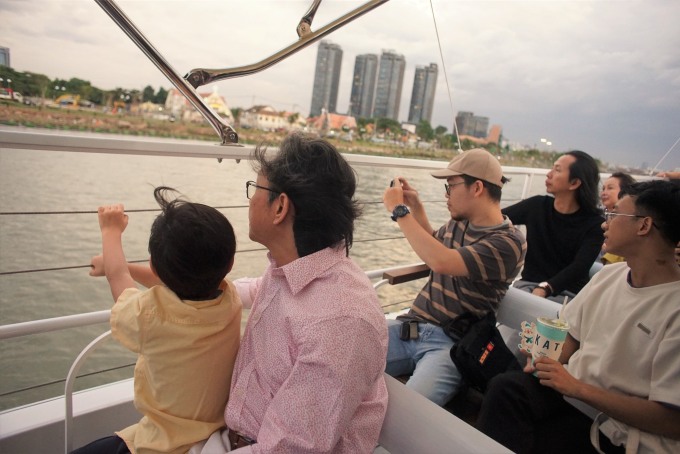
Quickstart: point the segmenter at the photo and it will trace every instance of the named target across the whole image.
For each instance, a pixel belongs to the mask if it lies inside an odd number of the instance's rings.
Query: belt
[[[256,440],[246,437],[235,431],[230,430],[229,428],[228,433],[228,437],[230,444],[231,450],[233,450],[256,443]]]

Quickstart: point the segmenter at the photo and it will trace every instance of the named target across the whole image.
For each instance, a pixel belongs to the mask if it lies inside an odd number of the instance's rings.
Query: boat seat
[[[594,262],[589,271],[589,279],[593,279],[591,278],[599,271],[603,268],[604,264],[599,261],[595,261],[597,262]]]
[[[512,452],[470,425],[406,386],[394,378],[385,374],[385,379],[388,391],[388,406],[379,439],[379,446],[373,454],[410,454],[414,453],[427,454],[438,454],[447,452],[458,453],[503,453]]]

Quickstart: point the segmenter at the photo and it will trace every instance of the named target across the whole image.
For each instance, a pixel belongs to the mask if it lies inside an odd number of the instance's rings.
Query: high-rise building
[[[438,71],[438,67],[436,63],[432,63],[428,66],[416,66],[412,93],[408,119],[408,123],[417,124],[422,120],[431,121]]]
[[[397,54],[393,51],[384,51],[381,53],[373,113],[373,118],[388,118],[397,120],[401,96],[405,66],[405,60],[403,55]]]
[[[361,117],[368,118],[372,115],[375,92],[377,68],[378,68],[378,56],[374,54],[365,54],[356,56],[350,101],[350,115],[357,117]]]
[[[0,65],[5,65],[3,66],[11,67],[10,62],[10,49],[6,47],[0,47]]]
[[[312,118],[320,115],[323,109],[332,113],[336,113],[337,98],[343,52],[340,46],[331,42],[323,39],[318,46],[317,56],[310,114]]]
[[[479,138],[486,138],[489,124],[489,117],[484,117],[476,116],[471,112],[464,112],[460,111],[457,115],[455,120],[457,129],[459,135],[466,135]]]

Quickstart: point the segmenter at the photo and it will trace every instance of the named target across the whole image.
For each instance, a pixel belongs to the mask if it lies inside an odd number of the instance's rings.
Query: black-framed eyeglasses
[[[614,217],[619,216],[629,217],[642,218],[648,217],[649,216],[630,214],[618,213],[605,210],[604,213],[605,221],[608,225]]]
[[[462,181],[451,184],[445,183],[444,184],[447,197],[448,196],[450,195],[451,189],[455,186],[466,183],[464,182],[466,181]]]
[[[252,199],[250,198],[254,195],[255,189],[251,190],[251,187],[266,190],[275,193],[280,193],[280,192],[264,186],[257,185],[255,181],[247,181],[246,184],[246,191],[247,199]]]

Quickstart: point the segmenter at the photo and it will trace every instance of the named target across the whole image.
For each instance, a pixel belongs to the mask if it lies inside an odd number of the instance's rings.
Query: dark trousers
[[[71,452],[71,454],[130,454],[130,451],[124,441],[119,437],[114,435],[96,440],[86,445]]]
[[[548,387],[541,385],[535,376],[520,371],[511,371],[497,376],[491,381],[484,397],[477,424],[478,429],[516,453],[548,452],[553,453],[597,453],[590,443],[590,428],[592,420],[564,400],[561,394]],[[605,452],[624,452],[623,447],[614,447],[606,436],[600,436],[601,449]]]

